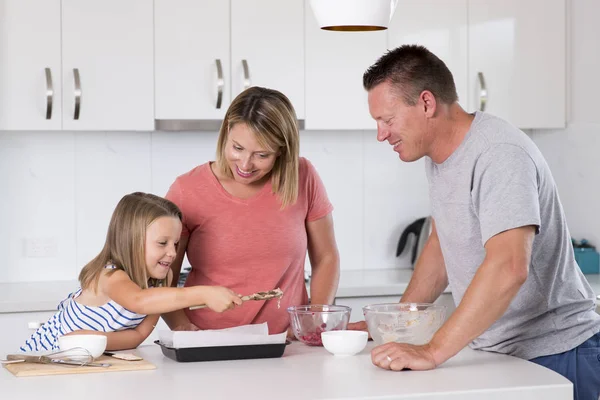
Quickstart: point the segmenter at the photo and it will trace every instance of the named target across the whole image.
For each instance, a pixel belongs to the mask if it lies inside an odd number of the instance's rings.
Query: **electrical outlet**
[[[28,258],[40,258],[57,257],[57,242],[55,238],[45,238],[26,238],[24,241],[24,256]]]

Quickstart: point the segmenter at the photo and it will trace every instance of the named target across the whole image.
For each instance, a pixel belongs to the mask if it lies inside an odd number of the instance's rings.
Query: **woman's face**
[[[230,168],[236,182],[248,185],[259,182],[263,178],[267,176],[272,170],[278,155],[276,152],[261,147],[257,141],[254,133],[243,123],[237,123],[229,131],[224,153],[226,161]]]

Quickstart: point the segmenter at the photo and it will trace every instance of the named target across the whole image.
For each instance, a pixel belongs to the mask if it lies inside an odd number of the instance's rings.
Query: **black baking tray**
[[[278,358],[282,356],[289,341],[281,344],[242,345],[234,346],[195,347],[191,348],[177,348],[169,347],[156,340],[154,343],[160,346],[163,354],[167,357],[178,362],[218,361],[269,358]]]

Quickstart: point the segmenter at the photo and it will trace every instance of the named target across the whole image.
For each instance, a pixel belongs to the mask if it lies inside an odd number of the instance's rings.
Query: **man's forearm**
[[[443,258],[437,237],[432,235],[428,240],[415,266],[415,268],[408,286],[401,298],[401,302],[409,302],[432,303],[437,299],[448,285],[448,281]]]
[[[502,316],[524,282],[523,276],[515,273],[510,264],[499,265],[489,261],[485,261],[480,267],[466,291],[460,304],[447,321],[438,331],[430,341],[429,346],[437,365],[441,364],[457,353],[491,326],[496,320]]]

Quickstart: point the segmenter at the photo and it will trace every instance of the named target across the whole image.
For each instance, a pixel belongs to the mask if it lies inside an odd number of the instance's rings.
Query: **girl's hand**
[[[206,288],[207,292],[205,304],[212,310],[218,312],[222,312],[233,308],[237,305],[242,305],[242,301],[239,295],[235,293],[231,290],[227,288],[219,286],[210,286]]]

